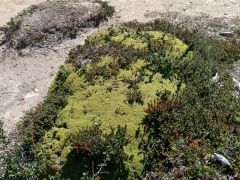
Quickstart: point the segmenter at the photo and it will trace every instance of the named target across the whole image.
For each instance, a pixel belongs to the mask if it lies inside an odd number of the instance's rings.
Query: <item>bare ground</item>
[[[130,21],[135,19],[139,21],[146,22],[162,15],[160,13],[174,12],[178,12],[184,15],[189,16],[198,16],[207,15],[213,18],[225,17],[230,18],[237,17],[240,13],[240,1],[236,0],[107,0],[111,5],[115,6],[118,13],[121,17],[122,21]],[[145,16],[148,14],[152,14],[152,16]]]
[[[92,28],[78,34],[80,35],[74,40],[66,40],[52,48],[28,49],[23,50],[21,55],[13,51],[6,50],[5,46],[0,46],[0,119],[3,119],[5,131],[9,132],[13,130],[14,126],[20,119],[24,112],[35,106],[42,101],[47,94],[47,91],[50,84],[58,70],[59,66],[64,63],[66,57],[70,49],[77,45],[83,43],[86,36],[97,30]],[[238,19],[240,12],[240,0],[151,0],[107,0],[111,5],[115,6],[118,18],[118,20],[114,19],[108,24],[117,24],[119,21],[124,22],[134,20],[145,22],[158,18],[165,18],[174,21],[187,21],[189,26],[200,26],[204,29],[208,29],[211,25],[210,32],[218,34],[219,31],[228,30],[233,30],[240,27]],[[5,24],[11,17],[16,15],[21,9],[26,7],[33,3],[37,3],[44,0],[2,0],[0,6],[0,26]],[[189,16],[191,20],[189,22]]]
[[[6,24],[10,19],[11,18],[15,16],[21,11],[29,6],[33,4],[36,4],[44,1],[46,0],[1,0],[0,7],[0,26],[2,26]]]
[[[73,41],[69,40],[65,41],[61,45],[57,46],[52,49],[46,48],[35,50],[26,49],[24,56],[19,56],[19,54],[15,52],[8,52],[4,53],[6,57],[2,58],[0,64],[0,108],[0,116],[4,123],[4,129],[8,132],[10,132],[14,126],[20,119],[24,115],[24,111],[30,110],[34,106],[43,101],[44,98],[47,94],[48,89],[53,79],[59,68],[65,61],[68,53],[72,48],[79,44],[83,44],[86,37],[97,29],[87,29],[87,32]]]

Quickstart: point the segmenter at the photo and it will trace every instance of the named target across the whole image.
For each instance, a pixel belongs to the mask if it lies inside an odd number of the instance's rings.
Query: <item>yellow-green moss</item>
[[[112,39],[110,40],[117,42],[121,42],[125,39],[125,35],[123,34],[119,34],[110,38]]]
[[[100,66],[106,66],[113,62],[114,62],[114,61],[113,57],[109,56],[104,56],[100,57],[100,63],[99,61],[98,66],[102,67]]]
[[[182,55],[187,49],[188,47],[186,44],[179,39],[168,33],[166,33],[159,31],[148,31],[147,33],[153,37],[153,38],[157,40],[161,40],[162,39],[168,43],[171,43],[169,44],[173,45],[173,49],[172,49],[170,53],[169,51],[169,56],[175,58]]]
[[[69,140],[69,136],[71,133],[70,129],[53,127],[50,131],[49,131],[46,133],[43,139],[43,141],[39,148],[39,150],[43,149],[46,150],[48,155],[47,164],[52,166],[52,170],[56,172],[60,172],[62,167],[62,165],[66,160],[67,156],[71,150],[71,147],[68,140]]]
[[[140,172],[142,167],[140,161],[143,157],[138,155],[138,139],[135,138],[135,134],[139,124],[145,115],[144,109],[148,103],[156,98],[156,92],[160,90],[170,90],[173,94],[176,90],[176,80],[171,81],[167,79],[164,79],[160,73],[154,74],[151,82],[148,81],[149,76],[153,74],[148,70],[144,70],[145,77],[144,81],[139,84],[139,89],[141,92],[144,99],[143,105],[135,103],[131,105],[127,102],[126,94],[128,90],[128,85],[122,82],[124,78],[134,79],[141,69],[149,63],[143,59],[139,59],[135,63],[131,64],[129,69],[121,69],[118,76],[108,80],[100,79],[93,85],[89,85],[85,80],[84,75],[80,76],[69,63],[64,66],[71,72],[64,84],[72,90],[73,94],[68,97],[68,105],[60,111],[56,124],[57,125],[45,134],[41,148],[46,149],[50,155],[49,163],[53,165],[53,168],[57,171],[61,170],[62,165],[71,149],[71,144],[69,144],[68,139],[69,135],[77,133],[84,127],[90,126],[94,122],[101,122],[103,131],[107,133],[110,132],[110,127],[125,126],[126,124],[129,138],[131,142],[125,149],[128,155],[134,155],[133,162],[126,162],[130,168],[134,168]],[[160,40],[164,35],[164,40],[167,41],[173,45],[173,49],[169,52],[169,56],[176,58],[186,51],[187,47],[183,42],[169,34],[164,34],[163,32],[149,31],[148,32],[153,38]],[[114,30],[118,33],[111,37],[111,41],[121,42],[127,46],[131,45],[138,50],[146,47],[147,43],[145,42],[132,31],[128,34],[124,32]],[[89,42],[98,40],[101,45],[106,42],[103,37],[108,34],[108,30],[104,30],[87,38]],[[99,57],[100,61],[96,66],[100,66],[108,65],[116,60],[112,57],[107,55],[105,56]],[[111,92],[107,90],[110,86],[112,86]],[[55,162],[61,161],[60,166]],[[68,128],[62,128],[64,124]],[[92,67],[89,64],[87,69]],[[51,87],[49,91],[50,91],[55,87]]]
[[[142,49],[146,47],[147,47],[147,43],[145,43],[139,38],[135,38],[135,39],[130,37],[128,38],[126,38],[126,39],[122,41],[122,45],[123,44],[127,46],[132,46],[137,49]]]
[[[97,42],[99,46],[100,46],[106,43],[106,39],[105,41],[104,36],[108,34],[109,33],[107,29],[103,29],[103,30],[93,33],[92,35],[87,37],[86,42],[91,42],[89,43],[96,42]]]

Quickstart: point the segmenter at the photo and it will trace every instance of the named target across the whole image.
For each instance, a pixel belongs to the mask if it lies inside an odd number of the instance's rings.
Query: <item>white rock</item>
[[[212,82],[216,82],[215,83],[219,82],[220,77],[218,72],[217,74],[216,72],[216,75],[212,78]]]
[[[217,161],[221,162],[224,166],[231,166],[230,162],[222,155],[215,153],[214,154],[214,155]]]
[[[25,101],[26,99],[30,99],[38,96],[39,94],[37,92],[33,91],[34,92],[30,92],[24,96]]]
[[[234,78],[233,79],[233,80],[235,84],[235,87],[236,85],[239,89],[240,87],[240,83],[238,79]]]
[[[219,34],[222,36],[229,37],[229,36],[233,36],[234,33],[232,32],[220,32]]]

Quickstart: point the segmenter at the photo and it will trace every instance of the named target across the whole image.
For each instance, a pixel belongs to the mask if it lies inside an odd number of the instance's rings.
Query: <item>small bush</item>
[[[190,85],[176,97],[165,97],[164,92],[157,101],[149,104],[146,110],[147,115],[142,121],[142,125],[144,129],[144,133],[139,147],[144,155],[144,175],[147,176],[153,175],[159,178],[167,177],[182,178],[215,178],[220,173],[223,175],[234,175],[239,167],[236,163],[236,160],[239,159],[238,142],[239,133],[235,134],[230,132],[234,129],[240,127],[236,120],[240,109],[239,100],[232,95],[227,87],[227,83],[224,89],[220,87],[212,85],[212,86],[200,84],[196,85],[192,86]],[[204,159],[209,154],[218,153],[223,154],[231,160],[232,164],[231,168],[219,166],[215,164],[207,164]],[[228,148],[233,149],[228,152]],[[152,176],[148,179],[154,179]]]
[[[101,129],[99,125],[93,125],[92,127],[85,129],[81,130],[77,135],[73,137],[72,144],[73,149],[68,156],[68,159],[66,163],[63,168],[63,173],[62,178],[71,178],[94,179],[100,177],[104,179],[106,178],[111,179],[127,179],[128,171],[125,165],[125,161],[129,160],[129,158],[125,153],[124,148],[128,145],[129,141],[126,135],[126,128],[119,127],[116,129],[112,129],[109,134],[104,134]],[[74,172],[69,172],[74,165]]]

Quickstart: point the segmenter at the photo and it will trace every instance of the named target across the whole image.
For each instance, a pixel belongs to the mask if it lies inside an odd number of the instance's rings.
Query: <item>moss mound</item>
[[[19,169],[34,171],[38,177],[45,178],[53,177],[64,179],[95,178],[99,177],[103,179],[137,179],[146,178],[150,179],[167,178],[215,178],[217,174],[226,175],[233,175],[240,169],[238,164],[239,158],[239,114],[240,106],[239,99],[233,95],[234,86],[228,71],[232,64],[240,55],[240,49],[236,42],[228,42],[205,38],[183,29],[179,29],[165,22],[156,22],[149,24],[143,24],[131,23],[103,30],[87,38],[85,45],[77,47],[71,51],[65,65],[61,67],[58,74],[49,91],[48,98],[34,110],[26,114],[20,128],[20,133],[22,140],[22,145],[29,158],[34,158],[30,162],[37,166],[38,172],[23,167]],[[231,166],[224,166],[215,159],[214,152],[225,156],[232,162]],[[218,83],[211,79],[218,71],[220,75]]]
[[[63,85],[72,93],[67,97],[68,105],[60,111],[59,116],[56,121],[56,127],[52,128],[44,137],[41,147],[47,150],[51,157],[49,161],[55,171],[61,171],[62,166],[66,160],[68,154],[71,150],[71,144],[68,140],[69,135],[80,132],[79,130],[89,126],[93,123],[101,123],[103,131],[110,132],[110,128],[117,128],[118,125],[127,126],[127,133],[131,142],[126,148],[127,154],[134,156],[133,161],[128,164],[133,169],[137,169],[140,173],[142,167],[139,161],[143,158],[138,155],[138,141],[135,137],[136,131],[145,114],[144,109],[148,104],[157,97],[157,92],[168,90],[172,93],[176,92],[178,81],[174,73],[170,74],[170,72],[164,73],[166,67],[163,66],[161,70],[154,67],[151,61],[151,56],[163,56],[170,59],[164,61],[184,61],[180,58],[186,51],[188,46],[178,39],[171,35],[160,31],[153,31],[137,32],[129,28],[118,29],[110,28],[110,29],[99,32],[89,37],[86,41],[86,45],[76,48],[71,52],[67,64],[62,67],[61,71],[67,72],[68,76]],[[148,46],[152,46],[152,48],[159,48],[158,51],[165,54],[152,54]],[[60,157],[60,165],[55,164]],[[158,64],[162,64],[160,58]],[[56,89],[54,83],[52,89]],[[171,62],[164,62],[167,64]]]

